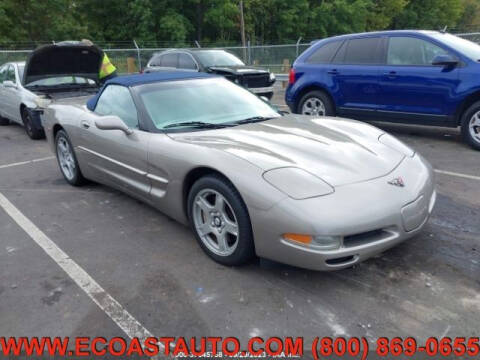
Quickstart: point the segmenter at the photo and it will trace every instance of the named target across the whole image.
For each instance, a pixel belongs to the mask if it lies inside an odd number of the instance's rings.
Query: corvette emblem
[[[397,177],[390,181],[388,181],[388,184],[399,187],[403,187],[406,185],[401,177]]]

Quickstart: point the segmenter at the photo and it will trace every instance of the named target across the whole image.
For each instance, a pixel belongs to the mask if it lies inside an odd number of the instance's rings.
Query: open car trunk
[[[102,63],[103,51],[96,46],[89,46],[80,42],[63,42],[56,44],[48,45],[40,47],[31,53],[26,63],[23,78],[24,87],[35,93],[53,98],[58,98],[84,96],[96,92],[99,87],[99,73]]]

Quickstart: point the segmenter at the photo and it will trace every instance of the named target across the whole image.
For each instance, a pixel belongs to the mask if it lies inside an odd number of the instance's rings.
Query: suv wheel
[[[250,220],[246,207],[239,193],[230,182],[218,175],[209,175],[200,179],[193,185],[188,197],[188,215],[192,229],[199,244],[206,254],[218,263],[229,266],[240,265],[249,261],[254,255],[254,246]]]
[[[329,97],[322,91],[312,91],[303,96],[299,104],[298,111],[301,115],[322,116],[334,116],[335,114],[334,108],[331,102]]]
[[[461,127],[462,135],[465,141],[473,148],[480,151],[480,100],[469,107],[465,112],[462,117]]]

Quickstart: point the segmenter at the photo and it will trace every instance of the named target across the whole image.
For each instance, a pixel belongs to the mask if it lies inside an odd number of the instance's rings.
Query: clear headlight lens
[[[409,147],[399,140],[389,134],[385,133],[381,135],[380,136],[378,140],[383,144],[405,155],[405,156],[412,157],[415,155],[415,151]]]
[[[334,192],[334,188],[324,181],[316,176],[302,169],[293,167],[287,167],[283,168],[279,168],[267,171],[263,175],[264,179],[273,186],[293,199],[298,200],[321,196],[327,195]]]
[[[270,73],[270,80],[271,82],[275,80],[276,78],[274,74],[275,73]]]
[[[45,108],[49,106],[51,104],[51,100],[46,98],[38,97],[34,99],[34,101],[37,107],[41,108]]]

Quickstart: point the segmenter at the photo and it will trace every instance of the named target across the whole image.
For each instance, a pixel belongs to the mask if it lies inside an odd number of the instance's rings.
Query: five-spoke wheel
[[[83,184],[84,180],[85,180],[81,172],[72,146],[67,134],[64,130],[60,130],[56,135],[55,139],[57,160],[61,171],[65,179],[72,185],[77,186]]]
[[[194,183],[189,193],[188,200],[188,210],[191,226],[200,245],[205,252],[217,262],[227,265],[237,265],[247,262],[254,254],[253,238],[250,221],[247,209],[239,193],[228,180],[217,174],[213,174],[201,178]]]

